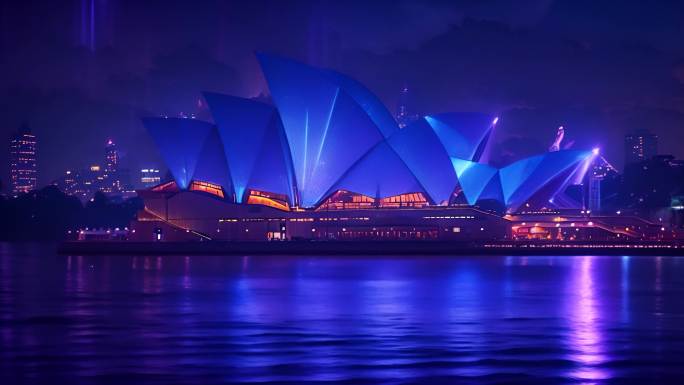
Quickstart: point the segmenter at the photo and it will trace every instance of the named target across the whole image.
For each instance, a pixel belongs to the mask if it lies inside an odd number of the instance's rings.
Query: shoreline
[[[567,243],[531,242],[484,242],[480,243],[444,241],[272,241],[218,241],[196,242],[141,242],[119,241],[68,241],[59,244],[57,250],[58,254],[67,255],[81,254],[86,255],[180,255],[290,255],[294,254],[305,255],[522,255],[575,255],[620,256],[624,255],[635,256],[639,255],[652,256],[684,256],[684,245],[676,243],[648,242],[594,243],[581,242]]]

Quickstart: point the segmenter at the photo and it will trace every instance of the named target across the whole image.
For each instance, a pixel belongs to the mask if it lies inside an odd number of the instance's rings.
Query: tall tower
[[[634,163],[650,159],[657,154],[658,140],[658,136],[653,134],[646,130],[639,130],[634,133],[625,136],[625,164]]]
[[[408,87],[404,86],[401,90],[397,107],[396,120],[399,128],[404,128],[409,124],[417,119],[417,115],[413,113],[410,108],[409,91]]]
[[[558,151],[560,150],[560,146],[564,138],[564,127],[560,126],[557,131],[557,133],[553,143],[552,144],[549,149],[549,152],[553,152]]]
[[[104,179],[103,192],[119,192],[121,189],[121,185],[118,168],[119,160],[119,154],[113,141],[109,139],[105,148],[105,166],[103,176]]]
[[[24,125],[14,134],[10,141],[10,176],[13,194],[24,193],[33,190],[37,187],[37,173],[36,150],[36,138],[28,127]]]
[[[601,183],[604,177],[596,167],[590,173],[588,177],[588,203],[587,208],[592,211],[596,212],[601,210]]]
[[[602,156],[595,150],[595,157],[591,165],[587,176],[588,192],[588,204],[586,208],[594,212],[602,210],[602,200],[605,194],[602,191],[603,180],[615,178],[618,174],[617,170]]]

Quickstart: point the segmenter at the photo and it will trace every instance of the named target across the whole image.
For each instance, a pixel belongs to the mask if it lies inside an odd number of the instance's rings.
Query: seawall
[[[440,241],[277,241],[270,242],[254,241],[246,241],[168,242],[93,241],[92,241],[69,241],[59,245],[58,250],[60,254],[76,255],[80,254],[125,255],[204,255],[255,255],[259,254],[272,255],[298,254],[306,255],[540,255],[623,255],[684,256],[684,244],[655,242],[651,243],[593,243],[579,242],[575,243],[515,242],[489,242],[483,243]]]

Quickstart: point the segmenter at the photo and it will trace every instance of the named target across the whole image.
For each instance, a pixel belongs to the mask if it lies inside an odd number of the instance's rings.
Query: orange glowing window
[[[408,193],[384,198],[380,199],[379,207],[422,207],[427,205],[428,201],[422,193]]]
[[[289,204],[285,195],[255,190],[250,190],[248,195],[247,204],[258,204],[267,206],[275,208],[281,210],[285,211],[289,211]]]
[[[171,181],[156,186],[151,189],[152,191],[165,192],[175,192],[179,191],[175,181]]]
[[[189,191],[199,191],[208,193],[224,199],[224,193],[222,187],[219,185],[201,181],[193,181],[190,186]]]
[[[279,202],[270,198],[259,196],[253,196],[248,197],[247,204],[259,204],[271,207],[282,210],[287,211],[289,210],[288,204]]]
[[[323,202],[316,210],[331,210],[354,209],[373,208],[375,203],[375,199],[369,196],[364,195],[344,190],[338,190]]]

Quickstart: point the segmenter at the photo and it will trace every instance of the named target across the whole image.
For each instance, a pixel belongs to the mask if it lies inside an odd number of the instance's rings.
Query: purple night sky
[[[254,54],[257,50],[286,55],[313,65],[330,67],[358,79],[379,96],[394,114],[400,88],[406,84],[411,90],[415,112],[474,111],[497,113],[501,118],[495,140],[500,163],[548,149],[560,124],[566,127],[566,140],[575,140],[575,148],[600,146],[609,161],[622,165],[624,133],[643,127],[661,136],[660,152],[684,156],[684,1],[658,2],[561,0],[417,2],[413,1],[149,1],[97,0],[21,1],[0,3],[0,139],[0,181],[8,182],[7,141],[11,133],[26,122],[39,138],[39,184],[48,183],[68,169],[82,168],[103,158],[106,138],[114,139],[123,153],[123,167],[163,166],[140,121],[141,116],[193,112],[208,118],[199,93],[206,90],[254,98],[267,91]]]

